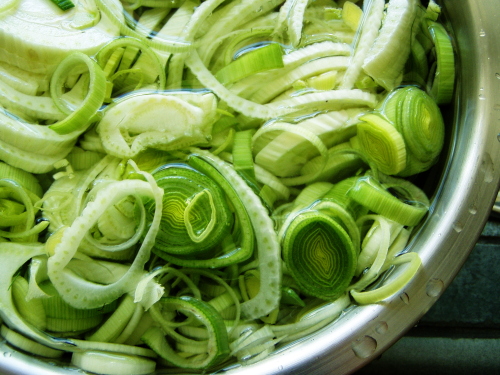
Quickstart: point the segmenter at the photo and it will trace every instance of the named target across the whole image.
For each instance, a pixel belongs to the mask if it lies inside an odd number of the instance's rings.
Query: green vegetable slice
[[[215,76],[223,85],[228,85],[248,76],[266,70],[280,68],[284,66],[282,57],[283,53],[280,45],[276,43],[272,43],[265,46],[254,49],[244,54],[217,72]]]
[[[371,210],[401,224],[409,226],[416,226],[428,211],[429,203],[424,194],[414,185],[405,180],[405,186],[399,191],[407,198],[403,201],[393,195],[374,178],[370,176],[366,176],[358,179],[357,183],[348,191],[348,195],[354,200]],[[396,188],[398,184],[394,183],[391,187]],[[426,198],[420,201],[419,198]]]
[[[216,168],[206,161],[193,154],[188,160],[189,167],[182,169],[178,173],[187,172],[195,179],[185,179],[186,188],[195,188],[184,199],[201,192],[208,191],[204,195],[211,194],[213,201],[210,205],[209,212],[205,212],[206,224],[215,222],[221,224],[213,226],[213,234],[197,244],[189,238],[184,238],[184,245],[180,236],[177,240],[162,226],[153,251],[159,256],[175,264],[191,267],[199,267],[218,268],[241,262],[248,259],[253,254],[254,240],[253,231],[247,209],[240,198],[238,192],[232,184],[224,178]],[[197,256],[182,257],[183,253],[195,251],[199,254],[199,249],[205,247],[205,250],[210,250],[221,244],[224,238],[231,235],[229,230],[234,220],[229,213],[226,199],[231,202],[239,228],[241,238],[238,244],[221,254],[201,253],[202,257]],[[172,192],[166,191],[165,199],[169,199],[173,196],[185,194],[181,191],[183,179],[174,178],[169,182]],[[184,222],[186,205],[178,216],[179,220]],[[171,215],[178,211],[174,206],[174,210],[165,210],[167,215]],[[179,249],[188,249],[176,253],[173,244]],[[160,177],[159,182],[160,186],[164,185],[164,181]],[[174,228],[170,222],[165,228]],[[211,217],[214,211],[216,215],[215,220]],[[203,224],[202,217],[198,220]],[[162,169],[158,173],[162,176]],[[203,206],[199,208],[203,213]],[[171,168],[166,168],[167,173]],[[175,175],[173,168],[171,172]],[[198,229],[203,230],[203,226]],[[164,243],[165,239],[169,242]]]
[[[404,270],[399,273],[398,276],[379,287],[373,290],[361,291],[352,290],[351,294],[357,303],[364,304],[377,303],[395,294],[407,285],[414,277],[420,268],[421,264],[421,259],[417,253],[412,252],[403,254],[395,258],[392,262],[393,265],[403,264],[408,263]]]
[[[390,175],[396,174],[402,171],[406,166],[406,149],[404,139],[395,127],[390,123],[379,116],[372,114],[368,114],[360,117],[361,122],[357,125],[357,137],[359,141],[360,148],[365,156],[374,163],[381,172]]]
[[[24,351],[32,354],[36,356],[39,356],[47,358],[59,358],[63,355],[64,351],[59,350],[51,348],[39,343],[24,336],[10,329],[2,324],[0,333],[5,340],[10,344]]]
[[[229,353],[229,346],[226,328],[224,323],[218,312],[211,305],[191,297],[167,297],[162,299],[159,303],[165,314],[165,311],[178,312],[179,316],[183,315],[188,319],[194,319],[204,326],[207,331],[208,340],[197,342],[203,349],[201,355],[190,358],[184,358],[178,353],[174,349],[166,338],[165,334],[162,330],[155,327],[148,329],[142,337],[142,340],[160,356],[168,362],[180,368],[205,369],[218,363],[226,359]],[[179,337],[175,335],[174,340]]]
[[[323,299],[334,300],[342,295],[352,279],[356,265],[357,251],[347,233],[336,221],[324,214],[311,210],[298,213],[297,215],[286,229],[283,244],[283,258],[298,285],[304,293]]]
[[[412,36],[412,29],[418,8],[417,4],[417,0],[390,0],[387,6],[387,10],[379,33],[362,66],[365,72],[369,75],[380,85],[388,90],[392,90],[400,83],[402,78],[401,73],[410,51],[410,43],[408,42]]]
[[[52,98],[56,104],[63,112],[68,113],[66,118],[56,123],[48,126],[59,134],[67,134],[84,129],[90,124],[90,120],[102,105],[104,101],[106,80],[104,73],[94,60],[82,53],[75,52],[62,61],[58,66],[52,77],[50,86]],[[70,73],[75,67],[84,64],[89,74],[89,86],[88,93],[78,109],[74,110],[67,107],[61,100],[63,83],[62,81],[66,74]]]
[[[383,103],[381,107],[381,111],[394,125],[403,137],[407,152],[407,156],[406,167],[398,172],[401,176],[406,176],[424,171],[435,163],[442,149],[444,142],[445,131],[443,118],[439,108],[434,100],[424,91],[416,87],[408,86],[396,90],[390,94]]]
[[[435,50],[436,68],[434,76],[429,77],[432,83],[430,85],[429,93],[435,100],[437,104],[446,104],[451,102],[453,94],[455,79],[455,64],[453,47],[449,36],[443,25],[431,20],[427,20],[427,25],[434,44]]]
[[[51,0],[54,4],[58,6],[60,9],[64,11],[72,8],[75,6],[73,2],[70,0]]]
[[[394,91],[387,98],[382,105],[382,112],[393,122],[396,127],[402,134],[409,151],[421,162],[426,162],[435,159],[441,150],[444,142],[444,122],[439,108],[434,100],[424,91],[416,87],[408,86]]]
[[[188,165],[179,163],[164,166],[152,174],[163,192],[163,214],[159,231],[155,243],[155,253],[162,257],[162,252],[176,256],[202,254],[216,246],[229,233],[233,220],[223,191],[217,183],[208,176],[192,168]],[[174,258],[167,257],[175,263]]]

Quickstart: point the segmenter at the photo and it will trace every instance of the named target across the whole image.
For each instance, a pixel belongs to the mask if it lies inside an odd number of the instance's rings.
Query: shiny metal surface
[[[459,79],[453,112],[447,115],[450,139],[450,151],[444,161],[445,172],[437,176],[439,180],[430,215],[410,245],[422,257],[423,267],[415,279],[404,291],[381,304],[353,308],[338,320],[315,335],[256,364],[227,370],[222,373],[234,375],[277,374],[350,374],[378,356],[416,323],[436,301],[460,269],[480,234],[497,194],[500,178],[500,61],[500,41],[500,8],[497,1],[485,0],[445,0],[438,2],[443,5],[448,29],[453,30],[457,53]],[[79,370],[59,368],[20,354],[0,343],[0,374],[29,374],[46,375],[79,373]]]

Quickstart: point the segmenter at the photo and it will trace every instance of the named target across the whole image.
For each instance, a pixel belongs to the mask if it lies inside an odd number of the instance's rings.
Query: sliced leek
[[[362,122],[357,125],[357,136],[361,149],[365,155],[375,163],[380,171],[386,174],[396,174],[402,171],[406,166],[406,149],[404,139],[394,126],[387,121],[380,117],[372,114],[368,114],[361,117]]]
[[[98,65],[86,55],[82,53],[71,54],[59,64],[52,77],[51,84],[51,92],[53,99],[59,107],[69,113],[66,118],[56,123],[48,126],[59,134],[67,134],[80,130],[89,126],[92,118],[104,102],[104,94],[105,80],[104,73]],[[64,104],[60,103],[62,76],[66,75],[75,67],[83,63],[89,71],[89,89],[85,98],[78,109],[71,109],[65,108]]]
[[[217,72],[215,76],[222,84],[227,85],[253,74],[270,69],[274,69],[283,67],[282,52],[281,45],[273,43],[266,46],[258,48],[248,52],[232,62]]]
[[[413,195],[405,196],[409,192],[405,188],[403,192],[404,201],[393,195],[378,182],[374,178],[370,177],[360,177],[354,187],[348,191],[348,195],[353,199],[371,210],[401,224],[409,226],[414,226],[419,223],[428,210],[428,202],[426,198],[423,201],[415,200]],[[408,182],[411,187],[412,192],[420,189]],[[422,197],[426,196],[423,194],[417,194]]]
[[[51,0],[53,3],[57,5],[60,9],[64,11],[72,8],[75,6],[71,0]]]
[[[333,300],[341,296],[353,277],[356,264],[356,251],[347,233],[336,221],[323,214],[312,211],[307,211],[298,214],[286,229],[283,245],[283,257],[294,278],[304,293],[324,299]]]
[[[364,1],[254,0],[80,0],[70,9],[60,10],[48,0],[22,0],[0,4],[0,318],[4,324],[0,333],[11,345],[39,356],[56,358],[90,372],[106,374],[145,374],[153,372],[218,372],[236,364],[258,363],[281,345],[300,340],[333,322],[352,304],[378,303],[398,294],[418,274],[421,261],[417,253],[407,252],[406,244],[432,205],[423,190],[401,177],[425,171],[437,162],[444,140],[443,120],[436,103],[448,101],[453,92],[453,45],[439,22],[440,9],[431,1],[426,11],[417,0]]]
[[[443,118],[438,106],[432,98],[424,91],[416,87],[408,86],[396,90],[389,95],[382,105],[382,112],[392,123],[401,134],[405,142],[407,158],[406,166],[398,172],[401,176],[406,176],[425,171],[436,162],[444,143],[445,130]]]
[[[208,332],[209,339],[205,342],[200,342],[203,346],[203,352],[206,355],[194,359],[184,358],[173,349],[167,340],[164,333],[157,328],[151,328],[143,335],[142,340],[168,362],[179,367],[201,369],[209,367],[225,359],[229,353],[228,339],[226,329],[221,317],[211,305],[201,302],[193,298],[185,297],[167,297],[162,302],[163,308],[184,314],[188,317],[194,315],[205,328]]]
[[[453,47],[449,36],[443,25],[434,21],[428,20],[427,23],[435,48],[436,60],[436,69],[433,77],[429,77],[433,80],[430,86],[430,94],[435,100],[437,104],[445,104],[451,102],[454,88],[455,76],[455,68]]]

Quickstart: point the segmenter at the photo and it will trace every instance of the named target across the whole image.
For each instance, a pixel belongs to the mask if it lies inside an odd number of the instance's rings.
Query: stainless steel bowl
[[[444,113],[448,124],[449,149],[434,183],[436,187],[430,214],[410,245],[412,250],[419,252],[424,267],[400,295],[396,295],[380,304],[352,308],[338,320],[316,334],[255,364],[223,371],[230,375],[262,374],[349,374],[360,368],[378,356],[396,341],[425,314],[451,282],[465,261],[481,232],[497,194],[500,180],[500,99],[500,9],[497,1],[489,0],[444,0],[439,2],[443,7],[448,29],[453,32],[457,55],[458,81],[455,100],[450,112]],[[78,370],[60,367],[34,359],[16,351],[0,342],[0,374],[32,374],[45,375],[78,373]]]

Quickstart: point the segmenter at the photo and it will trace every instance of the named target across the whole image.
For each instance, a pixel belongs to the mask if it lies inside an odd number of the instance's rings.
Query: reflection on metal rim
[[[500,101],[500,44],[496,38],[500,33],[500,15],[496,1],[444,0],[439,2],[443,7],[448,29],[452,30],[456,47],[459,78],[454,108],[446,122],[452,125],[450,153],[444,163],[445,171],[439,178],[430,214],[411,244],[412,250],[419,252],[424,265],[413,282],[405,288],[404,292],[389,299],[380,304],[352,308],[338,320],[318,333],[256,364],[227,370],[222,373],[234,375],[267,374],[330,374],[350,374],[378,356],[398,339],[420,319],[436,301],[460,269],[480,234],[496,196],[500,179],[500,172],[495,163],[500,161],[499,121]],[[0,353],[0,373],[5,374],[31,374],[46,375],[75,373],[75,371],[43,363],[7,348],[0,342],[0,349],[7,354]]]

